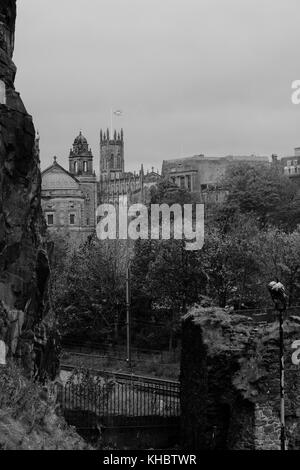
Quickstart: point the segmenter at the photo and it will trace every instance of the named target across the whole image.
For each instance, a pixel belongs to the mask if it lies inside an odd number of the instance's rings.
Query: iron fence
[[[140,377],[127,374],[111,374],[107,372],[98,373],[91,378],[88,383],[79,374],[58,388],[58,399],[67,421],[81,429],[99,429],[109,427],[150,427],[165,426],[167,421],[172,424],[172,420],[178,421],[180,414],[180,387],[178,382]]]

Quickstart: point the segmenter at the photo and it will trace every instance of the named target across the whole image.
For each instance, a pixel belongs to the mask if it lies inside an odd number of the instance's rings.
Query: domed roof
[[[83,135],[81,131],[80,130],[80,134],[76,137],[74,141],[74,145],[86,145],[88,144],[87,140]]]

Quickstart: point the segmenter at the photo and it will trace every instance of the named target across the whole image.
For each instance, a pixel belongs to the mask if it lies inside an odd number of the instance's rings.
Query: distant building
[[[270,164],[268,157],[251,155],[247,156],[206,157],[202,155],[163,161],[161,175],[153,167],[151,171],[144,172],[143,164],[138,172],[125,172],[124,131],[116,132],[111,136],[109,130],[105,132],[100,131],[100,172],[98,180],[94,171],[94,157],[86,139],[81,132],[75,139],[69,154],[69,170],[64,169],[58,162],[55,156],[52,165],[42,172],[42,206],[47,224],[50,231],[68,233],[70,237],[80,242],[95,232],[97,222],[96,217],[96,209],[100,203],[110,203],[116,205],[125,198],[128,204],[141,202],[145,203],[150,202],[151,188],[164,178],[168,179],[176,186],[191,192],[202,202],[221,202],[226,199],[227,191],[223,189],[220,183],[229,165],[241,162],[247,162],[253,164]],[[286,157],[279,161],[274,154],[271,161],[282,166],[284,173],[292,177],[297,177],[300,183],[300,148],[297,148],[294,157]],[[39,136],[36,142],[36,149],[39,154]]]
[[[106,202],[114,204],[118,203],[120,197],[126,195],[129,200],[136,202],[146,202],[149,198],[149,191],[151,186],[156,184],[161,178],[158,171],[156,173],[153,168],[151,172],[144,173],[143,164],[138,172],[125,172],[124,143],[124,136],[122,128],[120,133],[115,132],[111,137],[108,129],[106,133],[100,130],[100,176],[98,188],[98,203]]]
[[[206,157],[202,154],[189,157],[170,160],[164,160],[162,168],[162,176],[168,179],[179,187],[187,190],[199,196],[200,200],[204,202],[210,201],[215,202],[222,202],[226,197],[226,193],[220,184],[221,179],[225,174],[226,169],[230,165],[241,162],[246,162],[258,164],[269,164],[269,158],[265,157],[250,155],[252,156],[240,156],[212,157]]]
[[[124,149],[124,139],[123,130],[119,133],[116,131],[114,131],[114,135],[110,137],[109,129],[106,133],[101,130],[100,133],[100,175],[103,177],[109,176],[110,173],[118,177],[125,172]]]
[[[86,139],[81,132],[75,140],[69,155],[69,171],[65,170],[62,166],[58,164],[56,156],[52,165],[42,172],[42,206],[47,224],[50,231],[59,232],[68,232],[72,238],[76,238],[77,242],[85,239],[94,232],[96,221],[95,217],[97,200],[97,182],[95,173],[93,169],[93,156]]]
[[[58,162],[55,156],[52,165],[42,172],[42,206],[49,232],[68,234],[73,242],[79,243],[95,232],[96,226],[96,209],[100,203],[118,204],[120,199],[126,197],[128,204],[148,201],[150,196],[150,188],[162,179],[158,171],[144,172],[143,164],[138,172],[125,172],[124,145],[123,129],[118,135],[115,130],[112,140],[109,133],[100,132],[100,175],[98,181],[94,169],[94,157],[86,139],[81,132],[75,139],[69,154],[69,170],[64,169]],[[39,138],[37,138],[36,145],[39,153]]]
[[[294,152],[294,156],[290,156],[281,158],[280,162],[282,166],[284,174],[288,176],[296,183],[300,186],[300,148],[295,148]]]

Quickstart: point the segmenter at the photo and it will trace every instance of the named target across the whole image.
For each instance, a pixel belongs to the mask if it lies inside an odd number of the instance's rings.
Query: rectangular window
[[[52,214],[47,214],[47,225],[49,226],[54,224],[54,215]]]
[[[191,177],[189,174],[187,177],[187,188],[190,192],[191,190]]]
[[[74,225],[75,223],[75,214],[70,214],[70,225]]]

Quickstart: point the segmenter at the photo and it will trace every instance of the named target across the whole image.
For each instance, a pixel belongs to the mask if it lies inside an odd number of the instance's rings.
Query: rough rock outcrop
[[[279,340],[278,322],[275,316],[267,322],[259,321],[253,317],[231,314],[220,308],[206,308],[195,306],[183,321],[183,335],[181,373],[182,392],[181,396],[183,441],[185,448],[197,450],[210,449],[250,449],[271,450],[280,449],[280,425]],[[286,380],[286,411],[287,445],[289,449],[300,449],[300,365],[293,364],[292,359],[293,350],[291,345],[300,338],[300,317],[291,316],[284,321]]]
[[[49,314],[49,300],[47,296],[47,287],[49,275],[49,267],[47,253],[44,243],[45,226],[40,203],[41,181],[39,166],[39,157],[32,118],[27,113],[19,94],[15,91],[14,84],[16,68],[12,60],[13,55],[16,12],[16,0],[1,0],[0,7],[0,82],[1,86],[0,113],[0,342],[5,343],[7,355],[17,358],[30,374],[34,372],[39,374],[49,368],[47,364],[52,363],[50,375],[54,375],[57,363],[55,357],[49,357],[53,351],[53,345],[57,340],[53,332]]]

